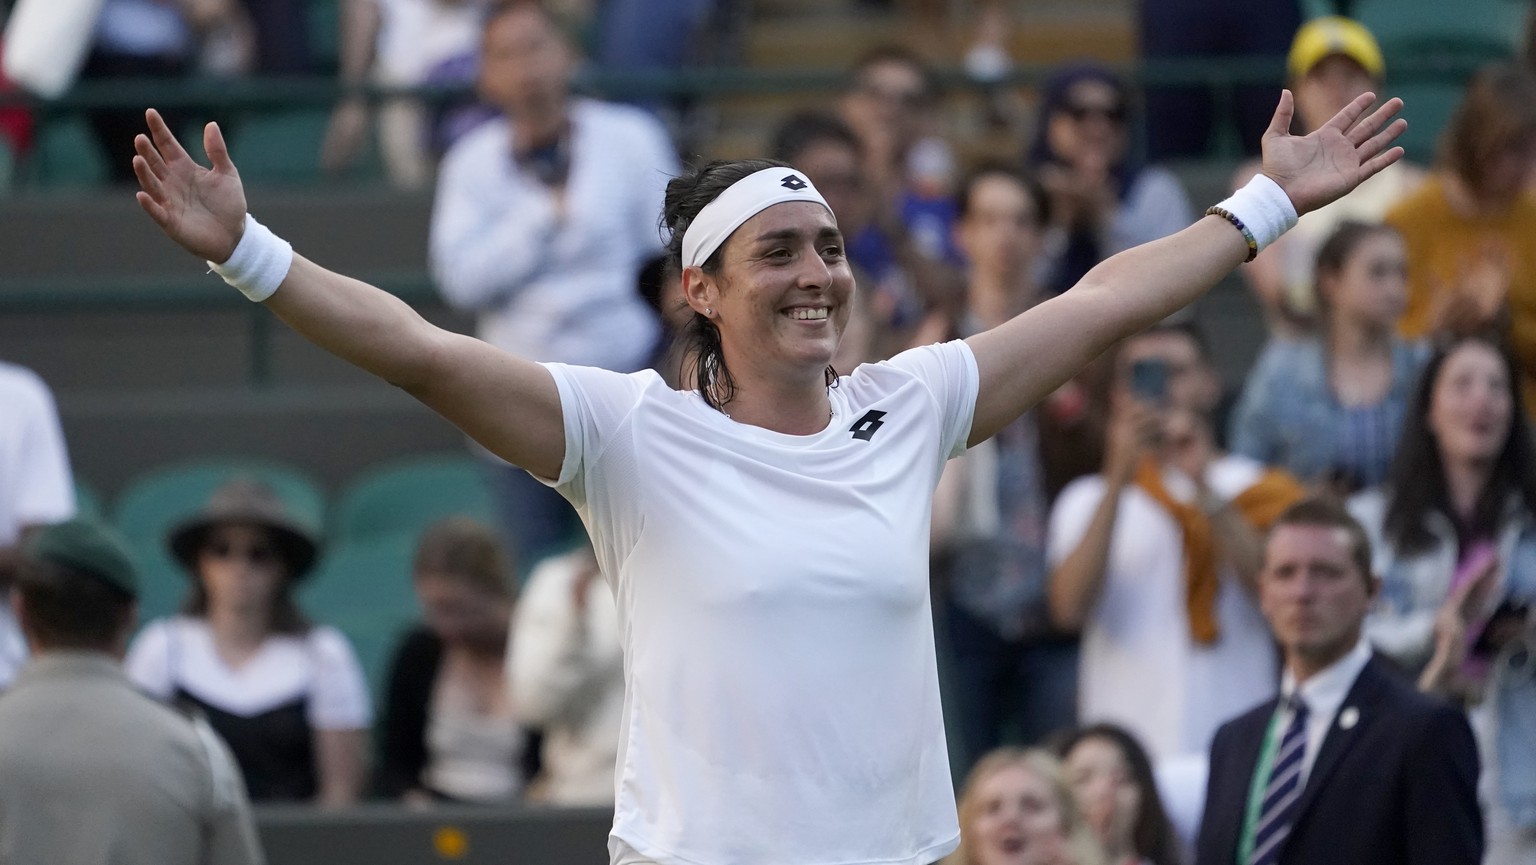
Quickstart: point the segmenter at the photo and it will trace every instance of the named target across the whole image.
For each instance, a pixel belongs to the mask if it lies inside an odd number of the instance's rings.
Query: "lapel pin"
[[[1346,708],[1340,713],[1339,722],[1339,727],[1344,730],[1352,729],[1359,722],[1359,712],[1355,707],[1351,706]]]

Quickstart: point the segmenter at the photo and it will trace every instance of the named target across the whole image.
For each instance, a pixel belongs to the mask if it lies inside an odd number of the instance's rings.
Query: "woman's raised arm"
[[[1222,216],[1206,216],[1176,234],[1124,251],[1099,264],[1070,290],[1023,313],[997,327],[968,339],[979,366],[980,384],[970,443],[985,440],[1025,411],[1117,341],[1150,326],[1197,299],[1247,258],[1250,248],[1243,234]],[[1294,99],[1285,90],[1263,141],[1263,174],[1278,185],[1299,215],[1335,200],[1402,156],[1402,148],[1390,146],[1406,127],[1405,120],[1391,120],[1403,103],[1394,97],[1369,116],[1361,119],[1376,97],[1364,93],[1315,133],[1303,137],[1289,134]]]
[[[295,255],[276,292],[263,302],[283,321],[307,339],[339,357],[407,391],[496,454],[545,478],[557,477],[564,454],[563,420],[557,388],[550,373],[539,365],[496,349],[476,339],[436,328],[395,296]],[[246,224],[246,201],[240,179],[216,123],[205,127],[204,143],[212,168],[204,169],[189,156],[154,109],[145,112],[150,134],[137,136],[134,168],[143,190],[136,194],[141,207],[173,240],[199,258],[215,262],[228,262],[242,238]]]

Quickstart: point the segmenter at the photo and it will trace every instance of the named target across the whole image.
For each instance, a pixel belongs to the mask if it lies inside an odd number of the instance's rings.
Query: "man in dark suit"
[[[1339,505],[1309,499],[1290,508],[1270,529],[1259,584],[1260,607],[1286,657],[1280,696],[1223,725],[1213,740],[1205,809],[1197,846],[1197,865],[1479,865],[1483,850],[1482,820],[1476,796],[1478,757],[1469,724],[1458,709],[1419,693],[1384,660],[1373,656],[1362,635],[1363,620],[1379,583],[1371,573],[1369,543],[1362,529]]]

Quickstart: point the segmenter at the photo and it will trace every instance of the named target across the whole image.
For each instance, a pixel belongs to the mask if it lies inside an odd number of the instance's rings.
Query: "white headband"
[[[726,240],[739,227],[758,213],[773,205],[786,202],[801,201],[818,203],[831,212],[831,208],[803,174],[790,168],[776,167],[755,172],[734,183],[701,210],[684,233],[682,245],[682,263],[684,267],[701,266]]]

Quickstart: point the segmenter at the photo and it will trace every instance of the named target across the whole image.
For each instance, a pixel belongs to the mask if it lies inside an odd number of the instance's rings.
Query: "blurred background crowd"
[[[1267,522],[1310,490],[1339,497],[1368,531],[1382,588],[1365,623],[1370,643],[1428,691],[1467,709],[1479,736],[1490,863],[1536,863],[1536,459],[1530,428],[1536,374],[1536,13],[1517,0],[1139,0],[563,0],[505,5],[475,0],[103,0],[73,85],[47,100],[0,78],[0,580],[14,577],[24,535],[79,513],[114,525],[136,553],[140,619],[123,664],[146,693],[201,712],[231,749],[253,802],[611,804],[624,675],[615,607],[569,504],[526,474],[468,447],[434,417],[266,326],[133,220],[130,156],[148,104],[184,133],[218,119],[259,212],[308,255],[396,290],[430,318],[532,359],[658,372],[688,387],[670,338],[687,312],[658,255],[661,190],[686,160],[768,155],[804,170],[835,210],[862,292],[835,366],[842,373],[914,345],[975,334],[1063,291],[1110,254],[1179,230],[1257,170],[1257,146],[1283,84],[1296,95],[1295,132],[1310,132],[1364,91],[1405,97],[1408,158],[1302,222],[1198,306],[1117,347],[998,436],[949,464],[934,505],[931,597],[965,843],[956,861],[987,865],[988,799],[1029,794],[1042,815],[1027,830],[1059,839],[1056,863],[1187,863],[1216,727],[1277,693],[1280,657],[1252,591]],[[25,665],[28,646],[0,602],[0,689]]]

